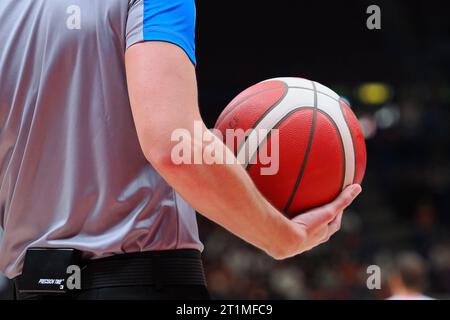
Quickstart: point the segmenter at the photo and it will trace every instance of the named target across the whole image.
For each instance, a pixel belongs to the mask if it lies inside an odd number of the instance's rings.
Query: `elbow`
[[[147,148],[143,148],[144,152],[144,155],[147,160],[155,169],[161,173],[167,172],[167,171],[180,173],[180,171],[185,170],[191,165],[193,164],[190,160],[193,158],[192,153],[185,157],[181,157],[174,147],[168,143],[163,145],[156,145]]]
[[[175,162],[172,159],[171,148],[168,146],[154,146],[150,147],[144,147],[143,149],[144,155],[146,159],[153,167],[159,171],[164,170],[173,170],[176,166]]]

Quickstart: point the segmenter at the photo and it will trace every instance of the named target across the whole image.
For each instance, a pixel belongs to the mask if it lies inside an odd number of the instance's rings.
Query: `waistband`
[[[129,286],[155,286],[159,288],[172,285],[195,285],[206,286],[206,281],[200,252],[192,249],[180,249],[182,250],[159,251],[145,252],[122,254],[104,258],[88,261],[82,269],[81,274],[81,285],[82,290],[112,287]]]

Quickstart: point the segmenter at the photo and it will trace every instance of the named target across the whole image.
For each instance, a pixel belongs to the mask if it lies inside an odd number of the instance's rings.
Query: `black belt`
[[[196,250],[184,249],[182,250],[158,251],[146,252],[123,254],[95,260],[90,260],[83,268],[81,272],[82,280],[82,290],[96,289],[101,288],[127,286],[154,286],[158,288],[173,285],[195,285],[206,286],[206,281],[200,252]]]
[[[164,251],[157,251],[121,254],[94,260],[84,260],[77,258],[79,252],[72,249],[49,249],[35,248],[28,250],[23,274],[14,279],[16,288],[19,293],[30,293],[51,294],[72,293],[62,286],[67,266],[72,265],[80,266],[81,272],[81,290],[97,289],[115,287],[144,286],[154,286],[158,289],[167,286],[181,286],[185,285],[206,286],[205,276],[200,251],[187,249]]]

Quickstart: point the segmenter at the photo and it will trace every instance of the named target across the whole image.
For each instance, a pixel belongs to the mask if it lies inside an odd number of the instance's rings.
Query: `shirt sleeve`
[[[133,0],[129,5],[126,35],[126,47],[127,49],[134,44],[145,41],[165,41],[176,45],[184,50],[194,65],[196,64],[195,49],[195,36],[196,14],[195,0]]]

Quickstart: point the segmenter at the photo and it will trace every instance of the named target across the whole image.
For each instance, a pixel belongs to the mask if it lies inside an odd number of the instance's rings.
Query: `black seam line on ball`
[[[345,181],[346,171],[346,158],[344,144],[342,136],[336,123],[334,120],[328,113],[317,108],[316,111],[321,114],[325,116],[328,119],[335,129],[338,135],[341,146],[342,153],[343,165],[342,171],[343,173],[340,184],[342,187]],[[313,109],[311,108],[303,108],[306,109]],[[295,191],[294,194],[295,196]]]
[[[345,150],[342,136],[336,123],[332,117],[326,112],[322,110],[318,109],[317,108],[317,112],[325,116],[330,122],[336,130],[336,131],[338,135],[341,146],[343,161],[343,170],[342,172],[344,173],[342,179],[341,184],[342,186],[345,179],[346,168],[345,165],[346,163]],[[282,123],[283,122],[293,114],[299,111],[304,110],[313,110],[316,108],[312,107],[301,107],[294,109],[291,111],[280,120],[274,127],[274,129],[278,129],[278,128]],[[259,152],[259,148],[264,142],[270,138],[271,134],[271,132],[269,132],[268,136],[264,139],[258,147],[256,154],[257,153]],[[249,167],[252,165],[250,163]]]
[[[311,91],[315,91],[315,92],[323,95],[328,97],[333,100],[337,102],[339,102],[339,99],[337,99],[334,97],[324,92],[318,90],[314,87],[313,89],[305,87],[294,86],[290,86],[287,88],[292,89],[290,88],[297,89],[301,89]]]
[[[343,164],[343,168],[342,172],[343,172],[341,183],[341,189],[345,181],[346,171],[346,157],[343,139],[340,131],[339,130],[337,123],[334,120],[329,114],[324,111],[320,110],[317,111],[328,118],[328,119],[335,128],[339,138],[341,145],[342,154]]]
[[[316,107],[317,105],[318,93],[328,97],[334,101],[339,102],[339,100],[328,94],[317,90],[315,83],[311,81],[313,89],[305,87],[297,86],[290,86],[284,82],[285,91],[278,101],[261,116],[255,123],[250,130],[254,130],[261,121],[273,110],[280,105],[289,92],[289,89],[301,89],[305,90],[314,91],[316,104],[315,102]],[[275,88],[272,88],[261,91],[254,94],[246,98],[239,102],[237,102],[233,109],[228,112],[224,115],[220,124],[225,121],[225,117],[235,109],[239,105],[243,103],[249,99],[262,93],[279,89],[279,87]],[[237,149],[237,155],[239,152],[246,143],[248,139],[247,135],[244,140],[241,144]],[[248,170],[251,165],[251,159],[249,159],[249,163],[246,164],[245,169]],[[217,123],[215,127],[219,127]],[[259,145],[258,148],[259,150]]]
[[[258,119],[251,128],[250,130],[254,130],[265,117],[273,110],[281,104],[281,103],[287,95],[289,91],[288,88],[288,87],[285,83],[285,91],[283,94],[274,105],[264,112],[262,116],[259,118]],[[237,153],[238,155],[243,146],[247,143],[248,137],[248,135],[247,134],[243,142],[238,148],[237,151]],[[248,163],[247,163],[245,167],[247,170]]]
[[[306,106],[308,107],[299,107],[294,109],[290,111],[280,120],[276,123],[274,127],[270,130],[268,134],[258,146],[255,155],[258,156],[260,149],[261,146],[271,137],[272,131],[278,129],[280,125],[292,115],[297,112],[303,110],[314,110],[314,107]],[[247,171],[255,164],[251,162],[254,158],[253,156],[252,159],[249,159],[249,163],[247,167]]]
[[[315,83],[311,81],[314,91],[314,103],[313,116],[311,128],[310,135],[307,147],[303,161],[302,165],[292,192],[286,205],[283,211],[287,213],[292,204],[293,201],[298,188],[299,188],[300,183],[307,165],[309,154],[311,150],[316,124],[317,117],[318,101],[318,96]]]
[[[303,108],[298,108],[291,111],[285,116],[284,116],[282,120],[277,123],[272,129],[277,129],[281,122],[287,119],[285,118],[300,109],[312,109],[315,107],[301,107]],[[313,85],[313,89],[305,87],[295,86],[287,86],[287,90],[292,89],[301,89],[305,90],[314,91],[315,85],[314,83]],[[321,91],[316,90],[316,94],[319,93],[330,98],[331,99],[339,103],[342,100],[338,100],[330,95],[325,93]],[[269,139],[271,135],[271,131],[269,131],[269,135],[258,145],[255,155],[259,154],[260,147],[265,141]],[[254,157],[254,155],[248,162],[246,166],[246,170],[250,170],[253,164],[251,163]],[[252,96],[252,97],[257,95],[260,93],[270,91],[275,89],[268,89],[263,91],[262,91],[253,95]],[[253,129],[256,128],[256,127],[265,115],[264,115],[256,122],[258,123],[254,125]],[[248,136],[246,136],[243,143],[246,143],[248,139]],[[243,144],[241,144],[238,149],[238,154],[241,148],[242,148]],[[285,95],[281,98],[282,100],[286,96],[288,92],[286,91]],[[281,102],[281,100],[277,102],[275,106],[279,105]],[[248,99],[245,99],[242,103],[246,101]]]
[[[221,121],[216,123],[215,128],[218,128],[234,110],[245,102],[254,97],[260,94],[268,92],[277,90],[281,88],[286,88],[285,84],[283,86],[272,88],[266,89],[255,93],[245,97],[238,101],[233,104],[228,111],[221,115]]]

